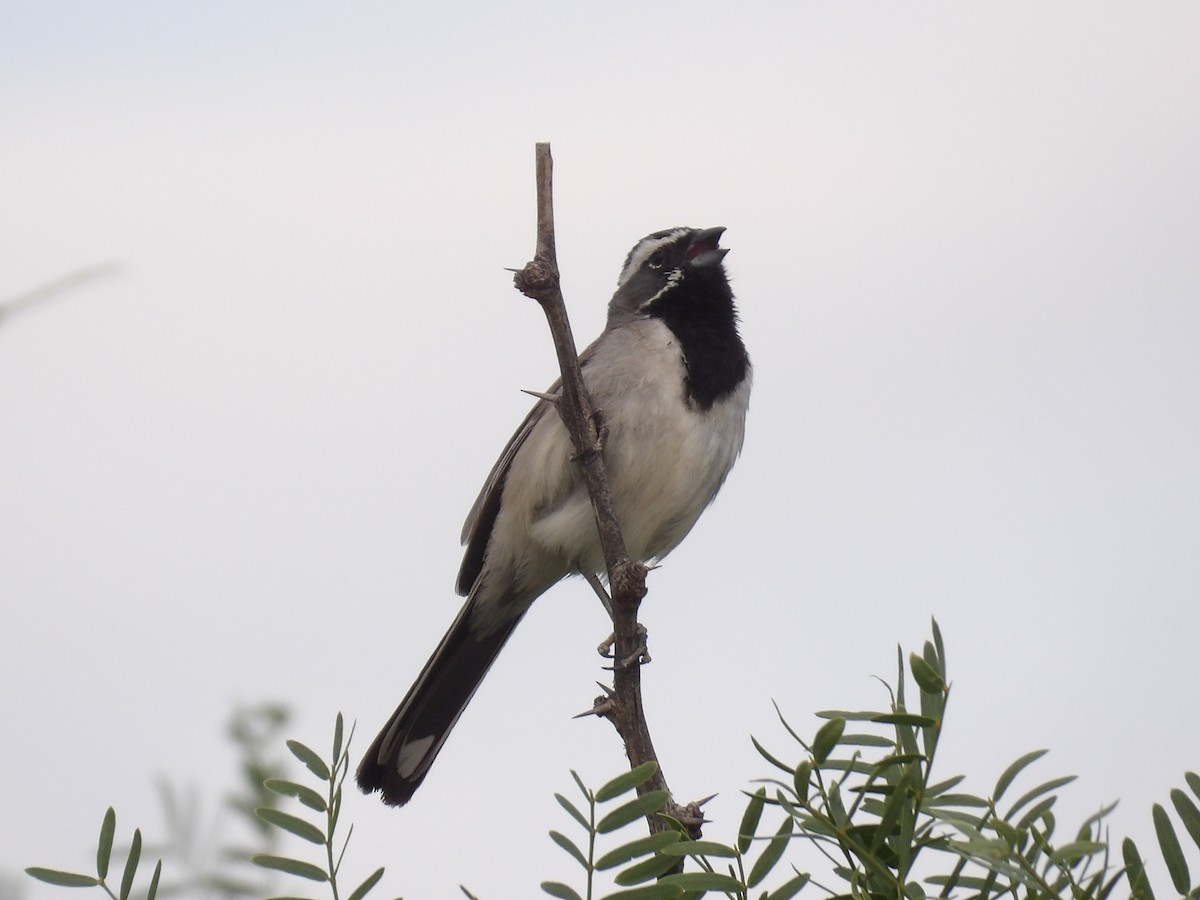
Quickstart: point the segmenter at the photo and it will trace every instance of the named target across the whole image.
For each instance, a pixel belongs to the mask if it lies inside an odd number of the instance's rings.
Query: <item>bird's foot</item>
[[[614,659],[616,637],[614,632],[596,647],[598,652],[601,656],[614,660],[614,669],[627,669],[634,665],[645,665],[653,660],[648,650],[648,631],[643,624],[637,623],[638,644],[634,652],[623,659],[619,660]]]

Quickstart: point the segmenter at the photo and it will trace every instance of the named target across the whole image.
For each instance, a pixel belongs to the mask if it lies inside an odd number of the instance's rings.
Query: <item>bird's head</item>
[[[618,280],[618,286],[610,304],[610,315],[623,313],[629,314],[653,315],[669,298],[674,302],[693,292],[727,304],[732,304],[732,297],[722,262],[728,250],[718,246],[724,227],[703,228],[676,228],[655,232],[640,240],[629,252]]]

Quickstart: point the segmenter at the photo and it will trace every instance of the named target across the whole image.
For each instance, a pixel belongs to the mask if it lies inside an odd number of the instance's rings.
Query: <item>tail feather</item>
[[[482,634],[470,625],[475,601],[468,600],[403,700],[365,754],[356,774],[357,784],[366,793],[381,791],[385,804],[399,806],[408,802],[425,777],[436,756],[503,646],[522,617],[523,610]]]

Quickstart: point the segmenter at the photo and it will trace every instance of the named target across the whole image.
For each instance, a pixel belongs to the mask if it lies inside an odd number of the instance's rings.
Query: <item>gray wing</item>
[[[500,506],[500,502],[505,482],[512,460],[536,425],[547,414],[556,414],[549,402],[539,400],[527,415],[510,439],[489,474],[464,523],[460,538],[466,548],[457,579],[456,590],[463,597],[469,593],[482,569],[486,549]],[[560,379],[546,393],[555,394],[561,389]]]
[[[558,415],[548,401],[539,400],[531,410],[508,442],[489,474],[465,521],[459,540],[466,548],[456,583],[456,591],[463,596],[469,594],[482,569],[487,546],[498,514],[506,478],[512,461],[532,431],[545,415]],[[580,366],[586,376],[588,365],[603,337],[611,329],[611,320],[608,328],[579,355]],[[545,392],[552,395],[561,392],[561,377]]]

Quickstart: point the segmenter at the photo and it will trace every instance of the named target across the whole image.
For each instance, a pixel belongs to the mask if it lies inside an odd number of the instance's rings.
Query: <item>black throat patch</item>
[[[688,271],[682,281],[650,304],[646,313],[661,319],[678,339],[687,371],[685,389],[689,403],[706,412],[717,401],[733,392],[747,376],[749,358],[737,329],[737,319],[732,293],[719,266],[711,270],[695,269]]]

